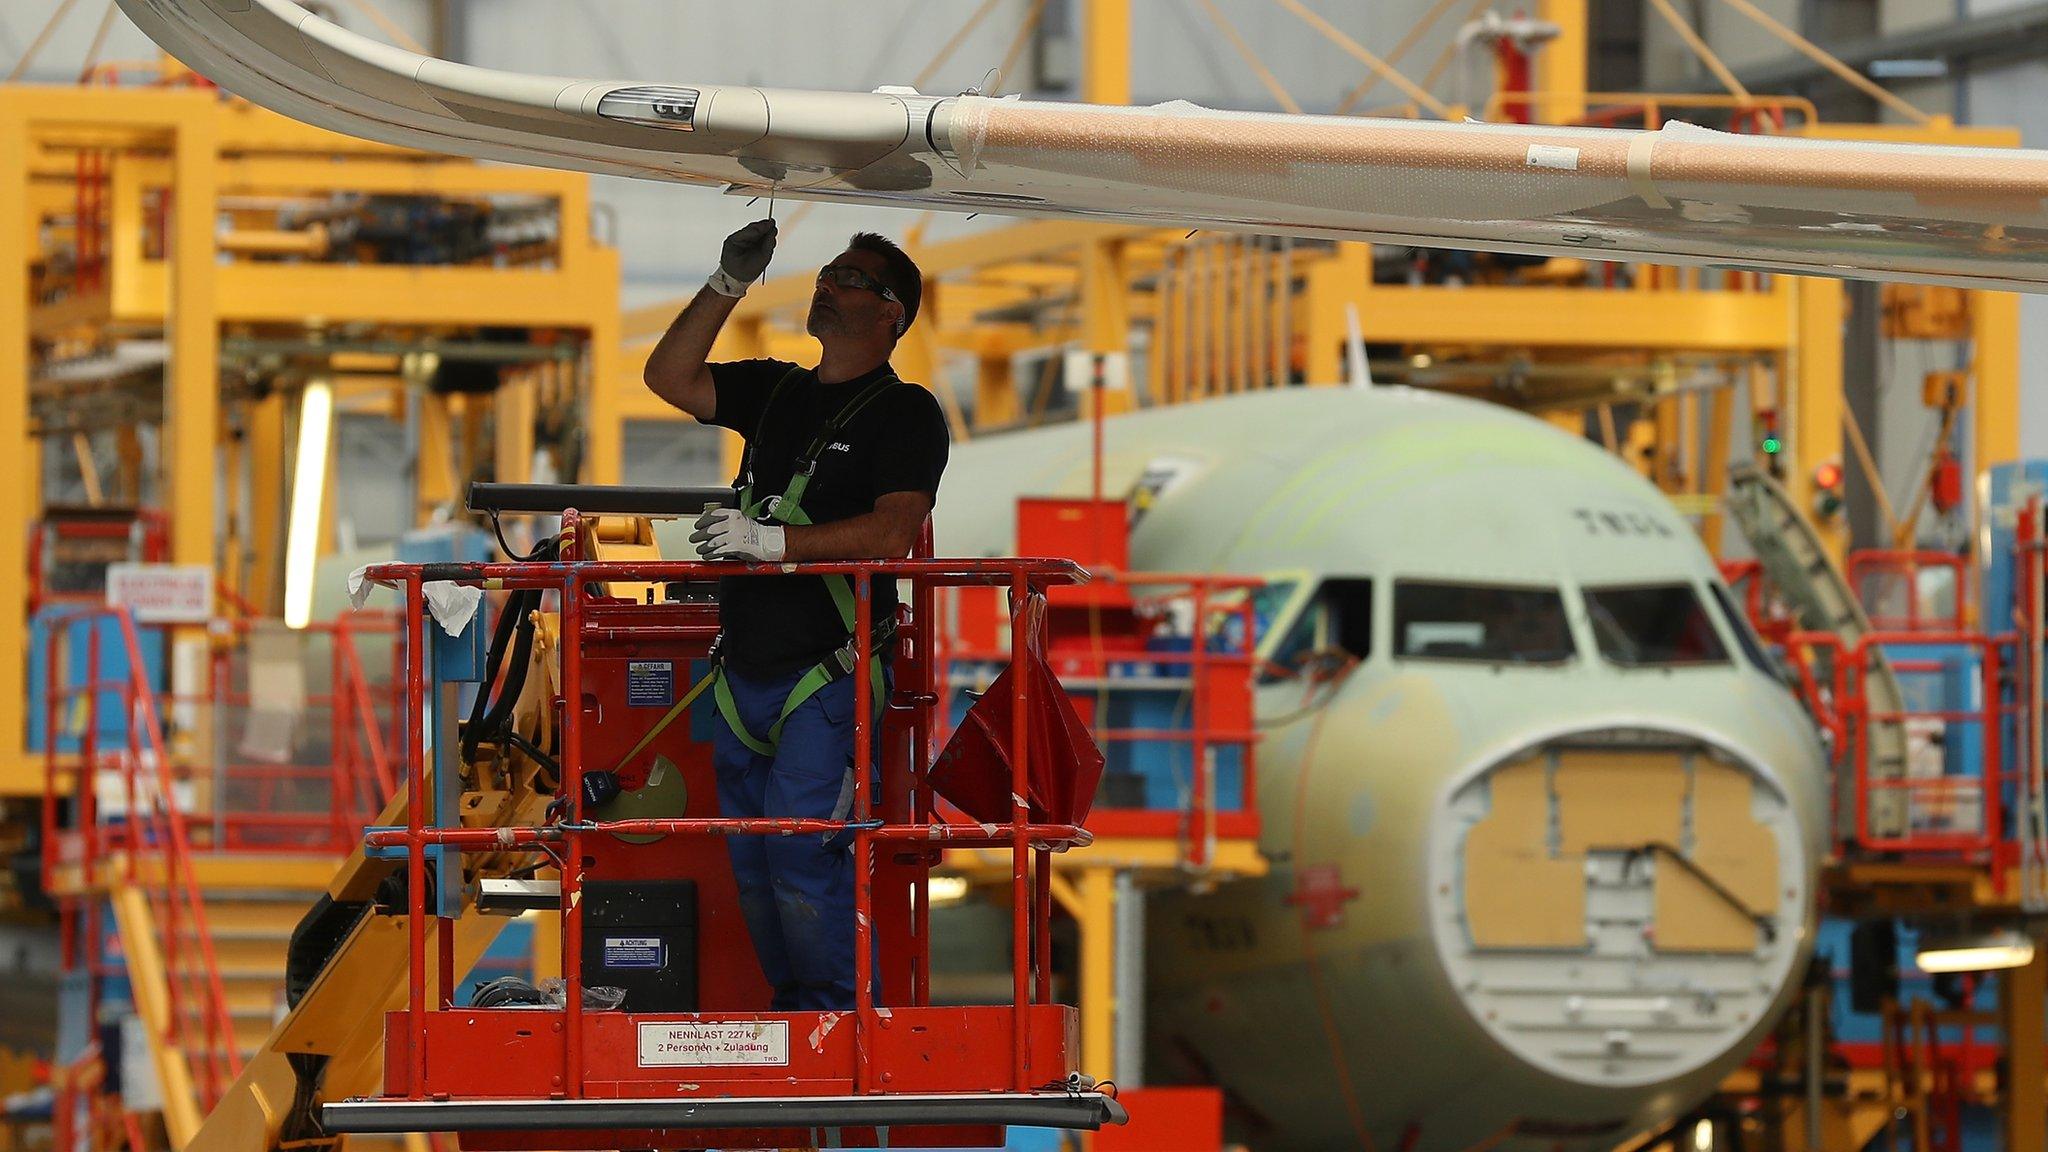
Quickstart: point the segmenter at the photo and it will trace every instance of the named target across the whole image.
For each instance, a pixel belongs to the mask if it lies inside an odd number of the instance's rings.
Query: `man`
[[[706,364],[715,336],[749,285],[764,273],[776,243],[776,224],[768,219],[741,227],[724,244],[720,268],[674,322],[648,359],[644,381],[654,393],[702,422],[733,429],[746,439],[739,478],[744,508],[710,511],[698,520],[691,540],[706,558],[773,562],[898,558],[912,550],[933,504],[949,451],[943,412],[928,390],[896,379],[888,358],[918,313],[922,275],[900,248],[881,236],[864,232],[819,272],[806,328],[823,346],[815,369],[767,359]],[[847,818],[852,808],[855,674],[870,677],[878,711],[887,674],[880,662],[855,669],[852,594],[844,577],[754,576],[721,580],[721,681],[714,687],[722,719],[713,747],[722,813],[727,817]],[[778,1011],[854,1008],[853,876],[849,837],[729,836],[728,842],[743,912]],[[898,604],[894,580],[873,585],[874,651],[881,652]]]

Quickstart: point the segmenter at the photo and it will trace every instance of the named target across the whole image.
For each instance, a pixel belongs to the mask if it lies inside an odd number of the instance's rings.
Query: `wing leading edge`
[[[970,212],[1074,216],[1170,226],[1952,284],[1966,287],[2048,292],[2048,152],[1740,136],[1675,123],[1655,132],[1216,111],[1184,103],[1132,108],[919,94],[906,89],[856,93],[578,80],[488,70],[417,55],[352,34],[286,0],[118,0],[142,30],[194,69],[249,100],[321,127],[396,145],[516,163],[727,187],[728,191]]]

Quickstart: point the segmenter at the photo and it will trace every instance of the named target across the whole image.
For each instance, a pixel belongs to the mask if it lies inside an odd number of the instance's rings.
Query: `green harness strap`
[[[737,706],[722,670],[715,674],[713,685],[715,703],[733,735],[757,754],[771,756],[775,753],[786,721],[803,703],[838,678],[830,668],[831,660],[811,667],[795,684],[764,740],[755,738],[740,719]],[[878,717],[883,705],[884,684],[881,657],[878,653],[869,659],[869,674],[871,685],[871,711]]]
[[[704,690],[720,679],[715,670],[692,686],[683,697],[674,704],[665,715],[660,718],[619,761],[614,771],[621,772],[649,745],[694,703]]]
[[[806,671],[795,684],[764,739],[755,737],[744,725],[721,664],[713,672],[713,692],[718,711],[735,737],[757,754],[773,756],[788,718],[815,694],[839,678],[855,671],[848,664],[856,650],[856,604],[850,581],[841,574],[828,574],[822,578],[850,639],[846,647]],[[899,379],[892,373],[871,383],[824,425],[802,457],[781,497],[776,500],[767,518],[786,525],[807,526],[813,523],[800,507],[819,456],[841,429],[869,403]],[[740,495],[741,511],[750,518],[758,517],[767,500],[754,498],[750,444],[743,470],[746,484]],[[883,704],[882,654],[875,652],[868,661],[873,713],[879,717]],[[763,411],[771,407],[787,382],[801,370],[793,369],[778,380]]]

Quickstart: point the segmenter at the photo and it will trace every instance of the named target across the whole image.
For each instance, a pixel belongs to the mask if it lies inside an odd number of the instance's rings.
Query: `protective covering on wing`
[[[1945,283],[2048,292],[2048,152],[1845,142],[1734,135],[1678,124],[1652,132],[1214,111],[1180,102],[1141,109],[960,96],[936,98],[904,90],[851,93],[578,80],[493,71],[424,57],[354,35],[286,0],[118,0],[125,11],[166,49],[234,93],[316,125],[393,144],[497,160],[728,187],[728,191],[978,212],[1063,215],[1187,227]]]

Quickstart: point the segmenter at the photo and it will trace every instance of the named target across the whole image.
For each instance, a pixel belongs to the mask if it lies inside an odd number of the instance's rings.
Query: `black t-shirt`
[[[825,523],[870,513],[881,496],[899,492],[921,492],[934,499],[950,452],[947,422],[935,397],[922,386],[899,381],[885,388],[849,419],[823,450],[800,506],[812,523]],[[739,432],[748,442],[755,499],[783,494],[801,456],[824,426],[870,384],[892,373],[886,366],[854,380],[822,385],[810,369],[796,369],[769,404],[778,383],[797,366],[778,360],[758,359],[709,365],[717,391],[714,424]],[[800,671],[824,659],[846,642],[848,631],[821,577],[724,577],[720,589],[725,658],[737,672],[764,679]],[[873,619],[879,623],[893,617],[898,602],[894,580],[876,580],[873,591]]]

